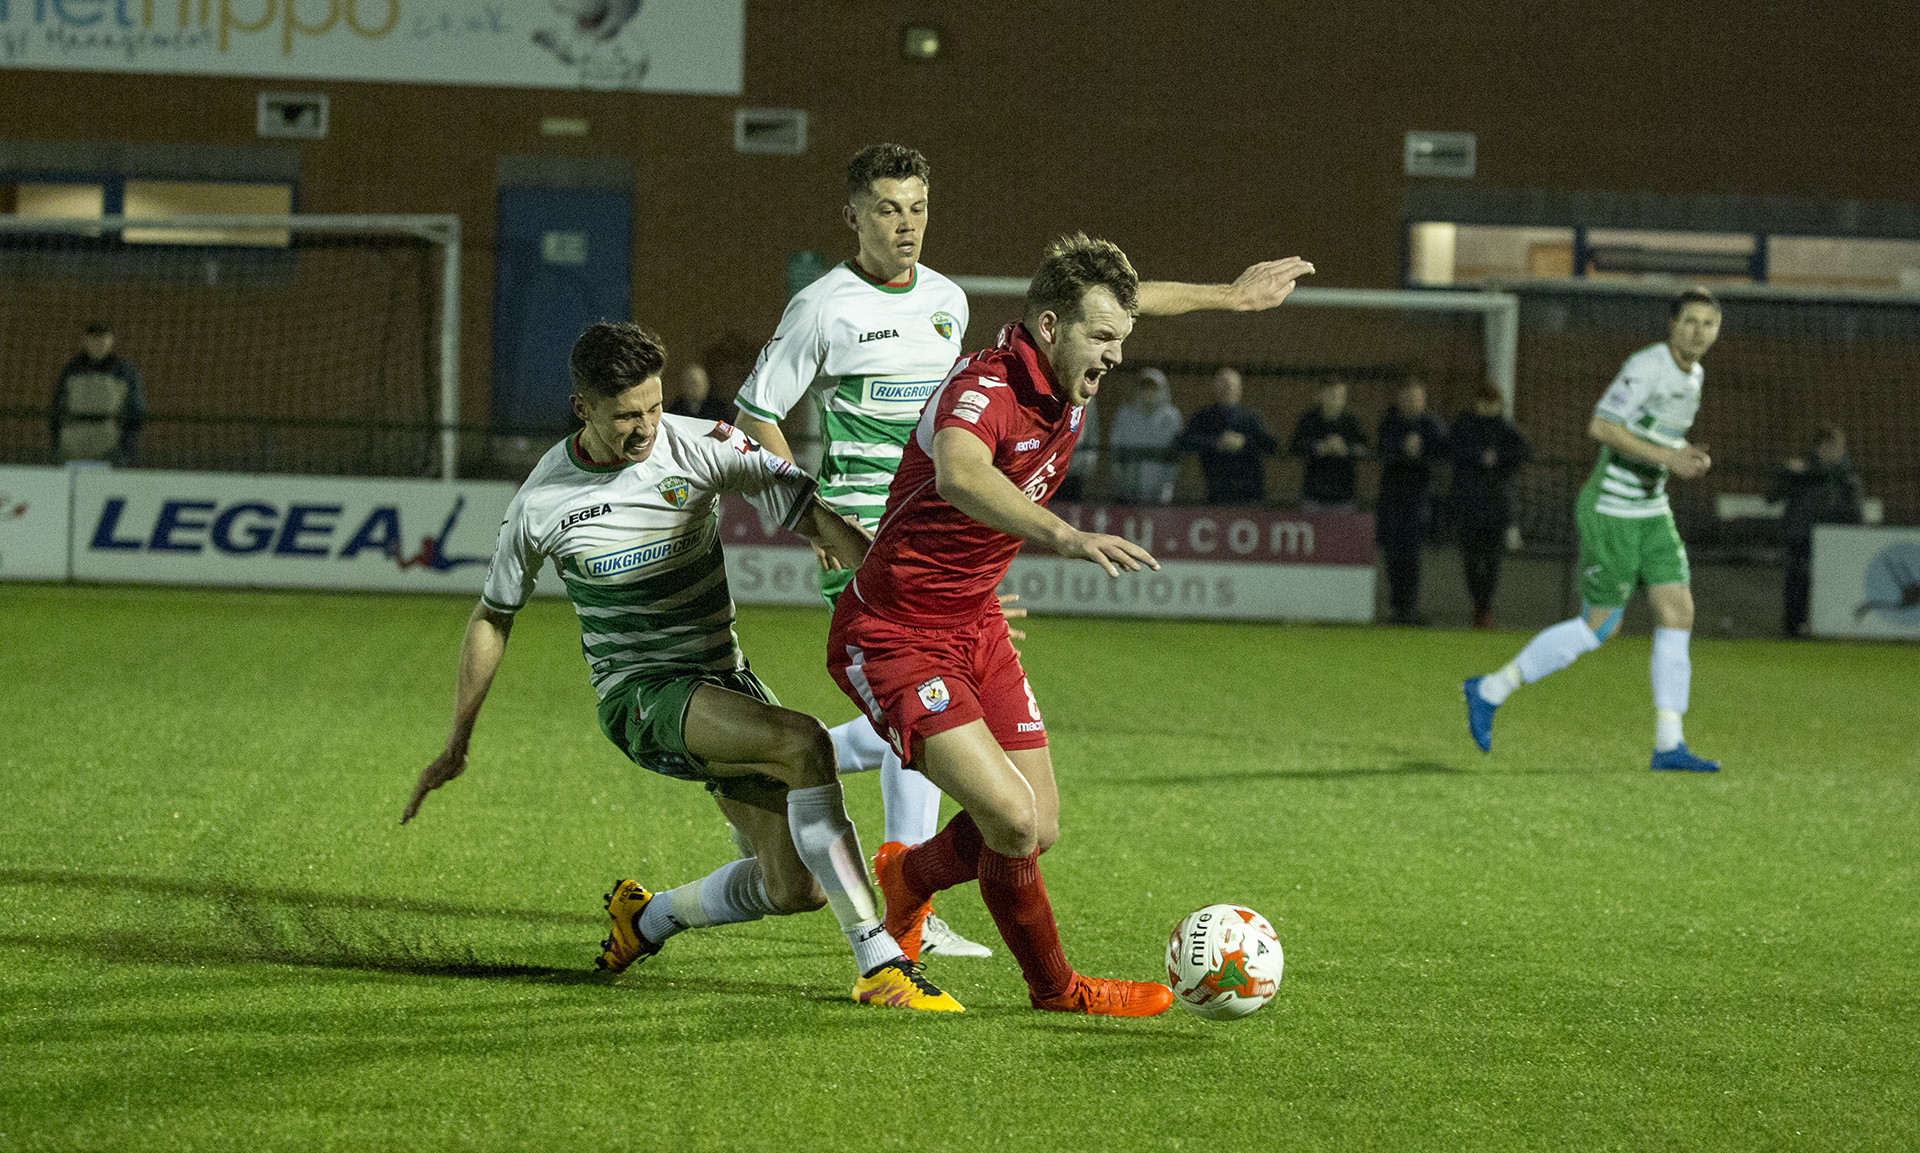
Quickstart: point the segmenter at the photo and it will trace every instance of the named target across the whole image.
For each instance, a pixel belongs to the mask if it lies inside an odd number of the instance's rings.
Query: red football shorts
[[[839,600],[829,637],[829,671],[844,693],[862,709],[906,763],[912,759],[912,742],[983,718],[1002,750],[1021,750],[1047,746],[1045,723],[1009,636],[1006,620],[997,610],[971,624],[931,631],[900,625],[864,611],[851,588]]]

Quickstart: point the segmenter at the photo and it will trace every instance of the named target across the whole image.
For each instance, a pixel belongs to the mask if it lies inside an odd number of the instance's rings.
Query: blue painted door
[[[630,191],[502,187],[498,193],[492,377],[492,428],[496,433],[543,434],[571,428],[567,355],[581,331],[593,321],[631,319],[632,199]]]

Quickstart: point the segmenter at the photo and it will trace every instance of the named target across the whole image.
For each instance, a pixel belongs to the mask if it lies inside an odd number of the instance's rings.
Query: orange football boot
[[[1076,974],[1074,983],[1065,995],[1046,999],[1030,994],[1032,1006],[1043,1011],[1069,1012],[1122,1017],[1147,1017],[1161,1014],[1173,1005],[1173,994],[1169,987],[1156,983],[1086,977]]]
[[[931,909],[931,897],[915,903],[907,890],[902,871],[903,861],[909,847],[900,842],[891,841],[882,844],[874,857],[875,874],[885,903],[885,927],[909,961],[918,962],[922,941],[922,926]]]

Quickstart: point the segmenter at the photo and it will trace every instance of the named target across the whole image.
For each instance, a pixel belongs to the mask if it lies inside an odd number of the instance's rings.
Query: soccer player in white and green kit
[[[874,144],[858,152],[847,165],[843,219],[858,238],[858,253],[794,296],[736,400],[740,428],[778,454],[794,459],[778,423],[810,396],[820,405],[826,449],[819,473],[822,501],[873,530],[884,510],[891,481],[923,407],[960,354],[969,318],[967,298],[953,281],[920,263],[928,212],[929,164],[917,150],[895,144]],[[902,768],[898,755],[862,716],[831,730],[843,772],[881,770],[886,843],[917,844],[937,832],[940,792],[917,771]],[[1299,257],[1254,264],[1230,284],[1140,283],[1139,315],[1172,315],[1200,309],[1261,310],[1277,306],[1313,266]],[[989,956],[988,948],[962,938],[937,917],[929,916],[923,938],[923,954]],[[834,604],[853,572],[822,555],[821,587],[828,604]]]
[[[1670,304],[1670,337],[1629,357],[1595,409],[1588,432],[1601,445],[1597,462],[1576,503],[1583,615],[1554,625],[1534,637],[1513,660],[1494,673],[1464,681],[1470,735],[1483,751],[1490,750],[1493,713],[1521,684],[1534,682],[1595,649],[1613,632],[1637,583],[1645,583],[1656,619],[1650,668],[1655,710],[1653,770],[1718,771],[1720,763],[1692,754],[1684,740],[1682,718],[1688,707],[1691,673],[1688,648],[1694,612],[1686,551],[1676,532],[1665,489],[1668,474],[1691,480],[1705,474],[1712,463],[1707,451],[1686,439],[1699,408],[1704,371],[1699,361],[1718,338],[1722,309],[1709,291],[1695,287],[1680,293]]]
[[[706,786],[729,821],[753,840],[755,855],[730,862],[704,878],[655,895],[632,880],[618,880],[606,903],[612,926],[598,965],[613,974],[653,954],[678,931],[831,907],[856,956],[855,1001],[871,1004],[955,1012],[962,1006],[926,980],[884,929],[855,829],[846,815],[831,742],[819,721],[783,707],[752,672],[738,645],[718,526],[717,496],[737,492],[844,563],[858,563],[869,538],[817,500],[814,480],[725,423],[663,414],[660,375],[666,352],[656,337],[633,323],[599,323],[580,336],[570,357],[574,411],[586,427],[546,452],[510,503],[479,603],[470,617],[460,656],[454,722],[444,750],[420,775],[401,822],[413,818],[426,794],[464,772],[474,723],[502,658],[515,615],[529,600],[542,564],[551,558],[576,609],[603,732],[638,766]]]

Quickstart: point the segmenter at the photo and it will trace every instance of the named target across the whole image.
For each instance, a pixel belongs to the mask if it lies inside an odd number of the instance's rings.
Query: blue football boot
[[[1492,722],[1497,706],[1487,701],[1478,691],[1481,683],[1485,678],[1477,676],[1466,680],[1462,686],[1466,701],[1468,725],[1471,737],[1483,752],[1490,752]]]
[[[1720,768],[1720,762],[1699,757],[1691,752],[1683,741],[1671,750],[1653,752],[1650,767],[1653,771],[1717,772]]]

